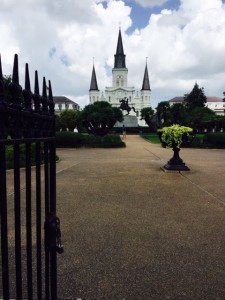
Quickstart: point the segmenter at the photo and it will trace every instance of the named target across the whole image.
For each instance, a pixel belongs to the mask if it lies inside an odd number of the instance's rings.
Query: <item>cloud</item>
[[[111,0],[107,1],[84,0],[80,1],[70,0],[61,1],[57,0],[19,0],[2,0],[0,14],[0,29],[1,33],[0,48],[4,75],[12,72],[13,53],[19,53],[20,75],[20,80],[23,85],[25,62],[29,62],[31,82],[33,87],[34,70],[38,69],[40,78],[45,77],[52,80],[53,91],[54,95],[62,95],[69,96],[82,106],[88,104],[88,94],[94,57],[98,83],[100,90],[104,91],[105,87],[111,85],[111,70],[113,66],[119,27],[121,23],[122,35],[128,70],[128,84],[140,90],[142,82],[146,58],[148,56],[148,63],[150,82],[152,90],[152,107],[156,106],[158,101],[167,100],[175,96],[182,95],[190,91],[197,80],[200,85],[205,87],[205,92],[211,95],[220,96],[225,89],[224,83],[225,73],[225,62],[224,57],[225,47],[225,8],[221,0],[181,0],[180,6],[176,10],[164,5],[160,13],[150,15],[147,26],[128,35],[126,31],[138,21],[131,18],[132,1],[128,2]],[[155,1],[142,1],[142,5],[146,4],[153,5]]]
[[[144,7],[152,7],[161,6],[167,2],[169,1],[167,0],[134,0],[135,2]]]

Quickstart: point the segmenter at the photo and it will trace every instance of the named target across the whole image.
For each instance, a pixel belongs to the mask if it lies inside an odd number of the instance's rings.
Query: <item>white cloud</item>
[[[119,22],[121,27],[127,66],[129,71],[128,78],[129,83],[140,90],[143,78],[145,62],[145,57],[149,57],[148,62],[150,80],[152,91],[152,105],[156,106],[157,102],[190,92],[196,80],[200,85],[205,87],[205,92],[211,95],[220,96],[225,89],[225,62],[224,58],[225,46],[225,8],[221,0],[181,0],[181,6],[176,10],[172,10],[167,7],[162,7],[161,13],[151,15],[148,25],[143,30],[136,30],[127,36],[126,31],[131,25],[134,20],[130,20],[131,6],[126,4],[122,1],[108,0],[106,8],[99,0],[84,0],[80,1],[70,0],[63,1],[55,0],[2,0],[0,14],[0,29],[1,33],[0,48],[4,74],[10,74],[12,70],[13,54],[18,52],[21,69],[20,81],[23,85],[23,73],[25,61],[29,63],[31,74],[31,82],[33,83],[34,70],[39,70],[39,75],[52,80],[53,91],[55,95],[68,95],[82,106],[88,103],[88,92],[90,85],[93,57],[95,57],[95,66],[99,88],[104,91],[105,86],[111,85],[111,70],[113,66],[118,34]],[[152,5],[154,1],[143,1],[142,5],[147,4]]]

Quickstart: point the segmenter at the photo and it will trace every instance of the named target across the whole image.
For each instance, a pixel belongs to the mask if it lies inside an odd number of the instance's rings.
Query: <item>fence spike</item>
[[[44,76],[43,78],[43,82],[42,95],[43,97],[47,97],[47,91],[46,80]]]
[[[25,108],[26,110],[31,111],[32,109],[32,96],[30,87],[30,83],[29,70],[28,63],[26,63],[25,66],[25,89],[23,91],[24,100]]]
[[[34,93],[38,95],[39,95],[39,85],[38,76],[38,72],[36,69],[35,74],[35,80]]]
[[[1,53],[0,55],[0,80],[3,80],[2,68],[1,59]]]
[[[19,79],[18,64],[18,54],[15,54],[14,59],[13,71],[12,82],[18,85],[19,85]]]
[[[4,92],[5,90],[2,71],[1,57],[1,53],[0,56],[0,104],[1,106],[5,105],[5,96]]]
[[[48,82],[49,82],[49,110],[51,114],[54,114],[54,106],[55,106],[53,98],[51,83],[50,79]]]
[[[39,88],[38,73],[37,69],[35,72],[35,77],[34,92],[33,97],[34,101],[35,111],[36,113],[40,113],[41,107],[40,99]]]
[[[12,107],[16,109],[21,110],[21,98],[22,88],[19,84],[19,78],[18,61],[18,56],[19,55],[15,54],[14,59],[13,70],[12,81],[9,85],[9,89],[11,94]]]
[[[42,111],[45,113],[49,112],[48,111],[48,106],[47,91],[46,81],[45,77],[43,77],[43,81],[42,94],[42,98],[41,96],[42,102]]]
[[[25,88],[26,90],[31,91],[30,84],[29,69],[28,63],[26,63],[25,66]]]

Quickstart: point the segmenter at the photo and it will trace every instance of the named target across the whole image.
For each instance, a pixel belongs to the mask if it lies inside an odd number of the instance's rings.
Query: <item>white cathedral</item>
[[[141,109],[150,106],[150,100],[151,92],[149,78],[148,74],[147,61],[146,63],[143,80],[142,88],[139,94],[134,87],[128,87],[128,70],[126,66],[125,55],[124,53],[121,32],[120,28],[119,31],[118,40],[116,53],[114,56],[114,67],[112,70],[112,87],[105,87],[105,97],[102,92],[101,97],[98,87],[96,75],[94,64],[93,67],[91,81],[89,92],[89,99],[90,105],[96,101],[105,101],[109,102],[112,106],[116,107],[120,107],[120,100],[126,98],[130,107],[134,107],[135,113],[133,109],[128,116],[124,111],[124,125],[127,127],[143,126],[147,126],[144,120],[140,120],[140,113]],[[121,126],[121,124],[117,124],[117,126]]]

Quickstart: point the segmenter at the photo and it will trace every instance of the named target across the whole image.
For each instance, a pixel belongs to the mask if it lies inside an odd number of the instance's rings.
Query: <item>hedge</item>
[[[203,142],[206,146],[211,147],[221,148],[225,148],[225,133],[220,132],[217,132],[213,133],[209,133],[205,134],[204,139],[203,137]]]
[[[71,148],[76,147],[76,148],[80,147],[84,145],[85,137],[83,134],[79,133],[72,132],[68,131],[63,131],[59,132],[56,132],[56,147],[65,148]]]
[[[71,148],[88,147],[113,148],[124,147],[126,146],[124,142],[121,139],[119,135],[107,135],[103,137],[91,135],[92,134],[84,134],[72,132],[67,132],[63,131],[61,132],[57,132],[56,135],[56,147],[66,148]]]

